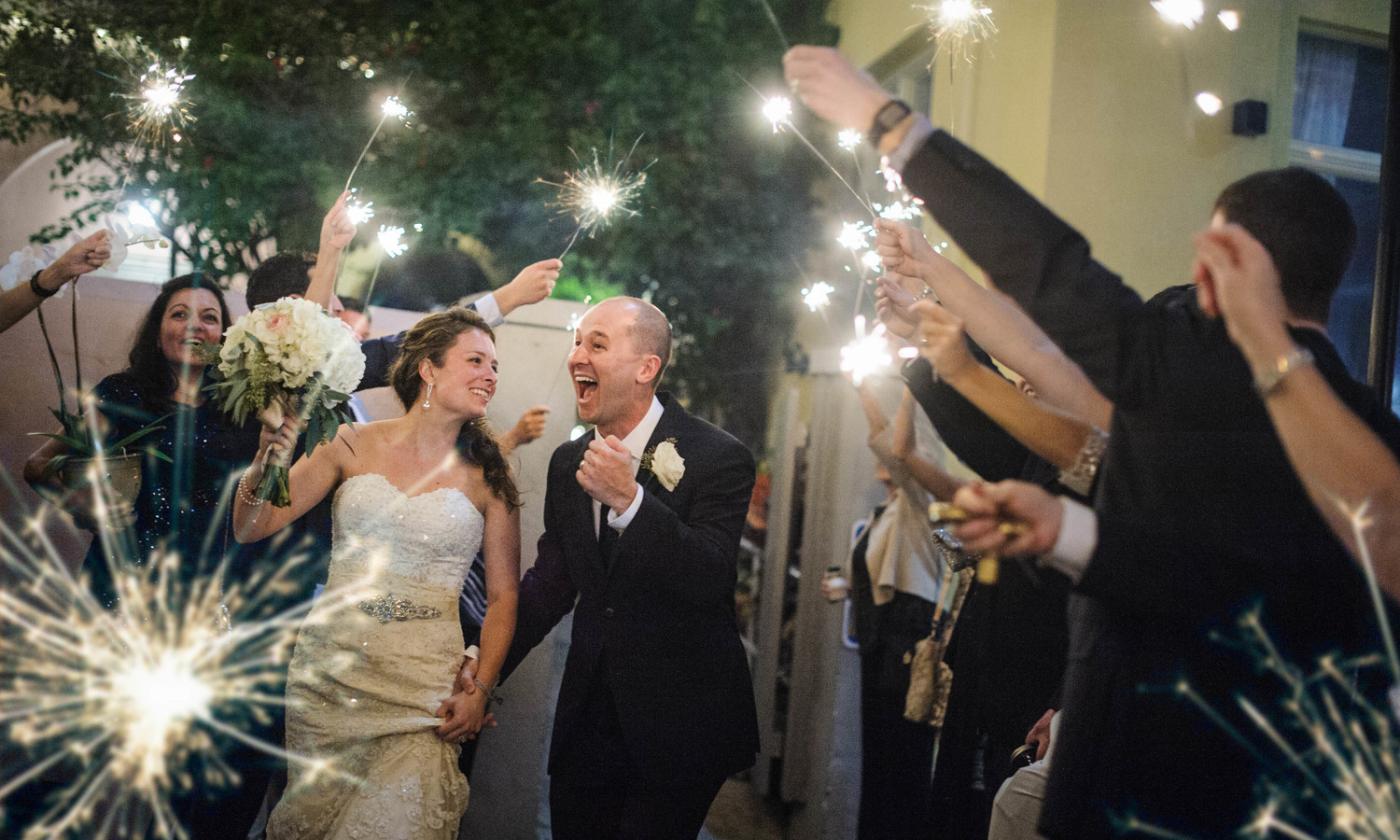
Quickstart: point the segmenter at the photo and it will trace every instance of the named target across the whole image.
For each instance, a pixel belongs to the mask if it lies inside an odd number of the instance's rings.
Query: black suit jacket
[[[550,771],[555,773],[570,738],[584,727],[583,714],[597,682],[602,681],[613,698],[631,771],[650,785],[685,784],[720,778],[751,766],[758,748],[756,713],[747,660],[738,635],[734,603],[738,544],[755,477],[753,457],[737,439],[688,413],[668,395],[661,394],[664,411],[647,448],[671,437],[685,462],[685,474],[670,492],[649,472],[638,475],[645,496],[634,518],[617,541],[611,565],[600,556],[590,499],[574,476],[593,433],[561,445],[551,458],[544,512],[545,532],[539,540],[537,560],[521,582],[516,634],[503,673],[509,674],[571,608],[574,612],[571,643],[558,699],[551,746]]]
[[[1199,311],[1191,286],[1174,287],[1146,303],[1092,258],[1085,239],[989,163],[944,133],[937,131],[908,164],[904,180],[966,252],[990,273],[1001,290],[1017,301],[1115,403],[1114,423],[1098,486],[1099,543],[1078,590],[1089,597],[1072,613],[1065,707],[1041,828],[1053,837],[1110,836],[1109,817],[1134,813],[1145,821],[1198,836],[1226,836],[1248,817],[1260,765],[1179,693],[1161,690],[1186,678],[1206,703],[1231,716],[1237,691],[1267,704],[1279,687],[1259,678],[1251,663],[1210,638],[1213,630],[1238,638],[1237,616],[1255,604],[1283,654],[1304,667],[1322,650],[1354,651],[1369,644],[1375,624],[1358,571],[1308,499],[1252,386],[1251,371],[1220,323]],[[1351,380],[1325,336],[1303,329],[1293,336],[1317,356],[1319,370],[1348,406],[1400,453],[1400,423],[1370,390]]]

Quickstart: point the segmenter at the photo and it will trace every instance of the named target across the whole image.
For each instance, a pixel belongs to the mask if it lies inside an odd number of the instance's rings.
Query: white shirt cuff
[[[927,118],[920,114],[916,114],[913,122],[898,146],[886,159],[887,166],[902,175],[904,169],[910,160],[933,132],[931,124]]]
[[[639,483],[635,485],[636,490],[632,501],[625,511],[619,514],[615,511],[610,510],[608,516],[608,525],[621,533],[627,528],[639,509],[642,502],[644,490]]]
[[[1082,577],[1097,546],[1097,520],[1095,512],[1090,508],[1071,499],[1060,497],[1062,512],[1059,534],[1053,548],[1042,560],[1042,564],[1061,572],[1077,584]]]
[[[493,328],[504,323],[505,318],[493,293],[487,293],[472,303],[479,315]]]

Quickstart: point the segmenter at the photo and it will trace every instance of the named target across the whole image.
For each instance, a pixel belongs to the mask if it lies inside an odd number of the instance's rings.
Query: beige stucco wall
[[[1213,198],[1224,185],[1250,172],[1288,163],[1294,54],[1300,20],[1383,38],[1388,28],[1389,4],[1384,0],[1241,0],[1231,5],[1242,13],[1243,26],[1231,34],[1209,17],[1191,32],[1167,25],[1145,3],[1105,3],[1100,0],[1003,0],[991,4],[999,31],[976,49],[972,66],[959,65],[950,83],[946,57],[936,63],[933,117],[1007,171],[1088,236],[1098,256],[1144,295],[1187,279],[1191,234],[1205,224]],[[920,20],[907,2],[841,0],[831,5],[830,18],[842,31],[841,47],[858,63],[869,64],[902,40]],[[1230,134],[1230,104],[1249,97],[1269,103],[1269,133],[1256,139]],[[1205,89],[1217,93],[1227,105],[1219,115],[1207,118],[1193,105],[1194,94]]]

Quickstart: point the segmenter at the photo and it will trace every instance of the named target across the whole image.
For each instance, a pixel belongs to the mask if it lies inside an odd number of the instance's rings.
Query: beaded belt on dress
[[[435,619],[441,617],[441,610],[436,607],[420,605],[405,597],[398,597],[390,592],[372,599],[361,601],[357,604],[359,609],[378,620],[382,624],[392,621],[407,621],[419,619]]]

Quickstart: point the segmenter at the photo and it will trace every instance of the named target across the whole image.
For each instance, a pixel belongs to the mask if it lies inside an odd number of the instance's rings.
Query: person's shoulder
[[[718,463],[729,463],[742,460],[751,466],[754,462],[753,454],[745,444],[729,432],[705,419],[686,412],[683,424],[680,428],[676,445],[682,456],[688,447],[703,454],[703,458],[713,460]]]

